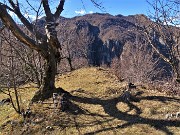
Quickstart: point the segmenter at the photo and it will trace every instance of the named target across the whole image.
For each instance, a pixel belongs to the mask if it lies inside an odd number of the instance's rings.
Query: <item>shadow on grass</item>
[[[105,131],[109,131],[114,129],[118,129],[125,128],[129,126],[131,126],[135,124],[146,124],[150,126],[156,128],[154,129],[160,130],[169,135],[170,135],[174,134],[166,127],[179,127],[180,125],[180,121],[178,120],[168,120],[158,119],[144,118],[138,115],[142,113],[142,110],[135,105],[134,106],[133,102],[125,102],[122,98],[121,96],[110,99],[102,100],[104,99],[94,98],[85,97],[77,96],[73,96],[72,95],[71,100],[81,103],[89,104],[98,105],[102,106],[106,114],[111,117],[115,119],[126,121],[126,123],[118,126],[114,127],[103,128],[103,127],[99,130],[94,131],[86,133],[87,135],[100,133]],[[165,103],[168,101],[171,101],[179,103],[180,101],[180,99],[170,97],[156,96],[147,96],[143,97],[136,97],[136,102],[139,102],[143,100],[157,101]],[[124,112],[121,111],[116,107],[119,102],[120,102],[124,103],[128,105],[129,109],[128,111]],[[132,115],[127,113],[132,110],[135,109],[136,113],[137,114]],[[89,111],[89,115],[99,115],[97,114],[91,114]],[[92,123],[95,124],[99,124],[97,123]],[[100,116],[103,117],[105,116]]]

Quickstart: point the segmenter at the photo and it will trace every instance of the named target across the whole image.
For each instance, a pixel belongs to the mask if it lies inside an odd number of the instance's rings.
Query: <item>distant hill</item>
[[[144,33],[139,28],[143,29],[145,27],[156,24],[149,19],[149,18],[142,14],[136,15],[132,15],[128,16],[118,15],[114,16],[109,14],[104,14],[96,13],[94,14],[88,14],[83,16],[79,16],[72,18],[67,18],[61,17],[58,21],[59,25],[57,26],[58,34],[59,39],[64,49],[67,50],[67,45],[69,50],[69,54],[71,54],[72,61],[74,61],[75,66],[78,60],[79,63],[79,59],[86,61],[85,63],[89,65],[98,66],[103,64],[107,65],[111,65],[114,58],[127,59],[131,52],[130,53],[128,47],[136,47],[139,45],[144,45],[144,53],[151,52],[153,51],[152,47],[150,46]],[[158,47],[162,53],[164,53],[168,58],[168,49],[164,46],[163,41],[160,35],[156,34],[156,37],[154,37],[154,42]],[[160,65],[167,69],[167,73],[171,71],[171,69],[168,64],[164,63],[162,59]],[[46,25],[44,19],[39,21],[40,25]],[[148,28],[149,33],[153,35],[153,32],[151,28]],[[154,53],[153,57],[156,58],[159,56]],[[67,54],[66,50],[64,54],[64,55],[68,55]],[[159,32],[155,29],[154,29],[157,33]]]
[[[142,14],[126,16],[120,15],[112,16],[114,15],[106,14],[95,13],[93,14],[89,14],[82,16],[77,16],[72,18],[68,18],[60,17],[57,22],[58,24],[57,29],[58,33],[58,37],[63,49],[62,53],[62,57],[67,57],[67,56],[71,58],[72,64],[75,69],[80,67],[89,65],[92,66],[97,66],[104,65],[111,66],[112,62],[116,59],[120,59],[125,61],[129,61],[129,56],[134,53],[134,48],[139,48],[139,46],[143,46],[143,50],[140,50],[145,54],[153,52],[152,59],[156,59],[160,56],[157,55],[149,44],[145,35],[142,31],[144,28],[150,25],[155,25],[155,22],[151,21],[148,17]],[[164,42],[160,35],[158,30],[154,28],[153,29],[149,27],[147,29],[150,36],[153,37],[153,41],[159,50],[159,51],[163,53],[168,57],[168,50],[164,44]],[[171,67],[162,60],[158,65],[166,70],[165,74],[171,74]],[[38,30],[44,31],[45,21],[44,17],[37,21]],[[66,61],[59,63],[64,66],[60,66],[61,70],[65,67],[65,71],[69,62]],[[180,28],[172,28],[174,29],[172,33],[176,33],[180,32]],[[161,31],[164,31],[163,27]],[[154,32],[156,34],[154,37]]]
[[[87,59],[89,65],[98,66],[104,64],[110,64],[114,58],[119,58],[123,52],[123,50],[126,50],[127,45],[135,45],[135,43],[140,43],[145,45],[148,50],[152,49],[148,44],[147,40],[144,34],[138,27],[142,29],[150,25],[154,25],[155,23],[151,21],[148,17],[142,14],[133,15],[125,16],[119,14],[115,16],[109,14],[95,13],[93,14],[89,14],[82,16],[77,16],[72,18],[68,18],[60,17],[57,22],[59,25],[57,26],[58,36],[61,44],[64,48],[64,50],[67,50],[67,45],[74,59],[79,57]],[[168,51],[165,47],[163,43],[164,43],[161,37],[157,34],[155,38],[156,44],[164,54],[168,55]],[[39,30],[43,31],[45,24],[45,17],[43,17],[36,22]],[[149,27],[149,33],[153,35],[153,31]],[[180,31],[180,28],[175,28],[174,27],[175,31]],[[158,33],[157,29],[153,29],[157,32]],[[0,20],[0,27],[2,24]]]

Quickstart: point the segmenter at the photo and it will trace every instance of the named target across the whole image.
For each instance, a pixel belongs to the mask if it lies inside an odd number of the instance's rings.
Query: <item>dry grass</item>
[[[0,106],[0,128],[1,129],[2,126],[8,122],[12,121],[21,120],[21,118],[14,110],[11,105],[12,104],[7,104]],[[36,87],[35,89],[35,85],[31,84],[28,84],[23,86],[18,89],[20,100],[20,104],[22,108],[27,108],[29,104],[29,102],[33,95],[37,89]],[[3,99],[8,98],[8,95],[1,93],[0,94],[0,99]],[[14,100],[15,100],[14,97],[14,91],[12,90],[10,90]],[[0,130],[0,134],[1,134],[1,130]]]
[[[24,134],[52,134],[61,135],[65,134],[69,135],[84,134],[96,134],[103,135],[107,134],[111,135],[115,134],[119,135],[123,134],[130,135],[138,134],[139,135],[148,134],[152,135],[169,134],[173,134],[177,135],[180,134],[180,123],[179,119],[165,120],[165,114],[180,111],[179,105],[180,97],[172,97],[168,96],[164,93],[160,93],[156,91],[152,91],[145,89],[140,88],[132,93],[135,94],[141,90],[142,94],[138,96],[139,102],[135,102],[127,103],[123,102],[120,96],[126,84],[118,82],[115,76],[111,75],[108,70],[103,69],[99,68],[83,68],[61,76],[57,76],[56,86],[61,87],[68,91],[74,96],[70,98],[70,107],[67,112],[63,112],[53,109],[52,99],[47,100],[42,104],[35,104],[31,105],[34,116],[30,119],[31,123],[24,125],[22,123],[22,119],[18,116],[16,116],[17,121],[22,124],[17,124],[14,126],[10,124],[6,124],[2,129],[2,134],[9,133],[16,134],[20,134],[24,131]],[[2,114],[6,117],[12,118],[11,114],[15,114],[11,108],[6,110],[9,106],[4,106],[0,108],[2,110],[3,110]],[[26,98],[26,99],[30,99],[34,92],[34,90],[28,89],[28,95],[22,93]],[[51,130],[45,129],[48,125],[54,129]],[[10,112],[8,115],[8,110]],[[1,121],[5,121],[0,119]]]
[[[92,93],[98,97],[100,96],[109,90],[109,91],[112,95],[112,91],[110,90],[114,90],[114,92],[118,91],[118,90],[126,85],[125,83],[120,83],[118,82],[116,77],[109,72],[108,70],[101,68],[83,68],[79,70],[75,70],[74,72],[70,73],[57,77],[56,85],[57,87],[61,87],[66,90],[69,91],[80,89],[82,89],[90,93]]]

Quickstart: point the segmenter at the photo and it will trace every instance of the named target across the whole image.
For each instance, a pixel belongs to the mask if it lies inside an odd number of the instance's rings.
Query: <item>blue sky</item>
[[[147,15],[150,8],[150,7],[146,1],[147,0],[99,0],[97,1],[102,2],[102,6],[104,7],[106,12],[111,14],[114,15],[120,14],[125,15],[143,14]],[[103,12],[94,6],[90,0],[67,0],[65,4],[64,11],[63,10],[62,16],[68,17],[72,17],[77,15],[81,15],[89,13]]]
[[[61,15],[62,16],[69,18],[76,16],[78,16],[91,13],[97,13],[95,12],[102,13],[108,13],[114,15],[121,14],[126,16],[128,15],[143,14],[148,15],[148,12],[150,8],[150,5],[145,1],[147,0],[96,0],[94,1],[102,2],[101,6],[104,7],[104,12],[95,7],[91,1],[92,0],[66,0],[64,7],[64,10]],[[24,14],[27,17],[31,19],[29,20],[33,20],[36,18],[35,13],[33,10],[29,10],[32,8],[30,8],[25,0],[19,0],[21,7],[22,7],[21,10]],[[33,8],[38,9],[38,8],[40,4],[40,0],[29,0],[30,4],[32,4]],[[50,5],[52,10],[54,11],[59,2],[59,0],[50,0]],[[11,16],[12,16],[19,21],[16,16],[13,12],[10,12]],[[0,0],[0,2],[3,2],[5,0]],[[43,16],[43,12],[40,16],[41,17]],[[148,1],[152,1],[154,0],[150,0]]]

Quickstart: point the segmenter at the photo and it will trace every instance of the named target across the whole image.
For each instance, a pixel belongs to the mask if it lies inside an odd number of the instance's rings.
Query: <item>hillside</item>
[[[74,68],[78,68],[87,65],[97,66],[106,65],[111,66],[115,59],[119,59],[122,61],[128,61],[130,55],[135,55],[136,51],[142,50],[136,53],[141,53],[144,55],[149,54],[152,60],[157,59],[159,56],[149,44],[146,35],[143,31],[147,30],[150,37],[153,41],[154,45],[158,48],[160,52],[168,58],[169,54],[168,48],[164,44],[166,39],[163,39],[163,34],[169,37],[167,29],[162,27],[160,32],[155,26],[155,22],[151,21],[148,17],[142,14],[126,16],[120,15],[112,16],[114,15],[106,14],[95,13],[93,14],[88,14],[83,16],[79,16],[72,18],[65,18],[61,17],[57,23],[59,24],[57,27],[59,42],[60,40],[63,50],[62,55],[70,57]],[[161,60],[157,66],[163,68],[163,76],[171,76],[172,71],[171,67],[167,63]],[[172,28],[169,35],[175,35],[180,33],[180,28]],[[46,22],[41,19],[38,24],[40,26],[44,26]],[[61,65],[69,65],[64,63]],[[130,68],[127,63],[127,68]],[[173,37],[178,37],[177,35]]]
[[[24,134],[65,134],[69,135],[84,134],[88,135],[93,134],[127,135],[138,134],[150,134],[154,135],[165,134],[172,134],[176,135],[180,134],[180,118],[174,118],[166,119],[165,116],[168,113],[174,113],[180,111],[179,108],[180,97],[174,96],[169,96],[165,93],[161,93],[154,89],[150,89],[146,86],[137,86],[137,90],[133,90],[132,95],[138,99],[135,103],[135,101],[127,103],[122,100],[121,95],[125,89],[127,82],[119,82],[116,76],[112,75],[109,70],[102,68],[84,68],[61,75],[58,75],[56,79],[56,86],[61,87],[71,93],[69,108],[66,112],[62,112],[55,109],[53,107],[52,99],[48,99],[42,103],[35,103],[30,105],[32,112],[32,116],[27,120],[25,125],[21,116],[16,115],[14,111],[12,110],[11,105],[6,105],[0,106],[0,134],[4,135],[7,134],[17,134],[15,135]],[[20,93],[23,107],[26,107],[30,98],[31,98],[36,89],[33,85],[27,85],[21,87]],[[4,94],[0,93],[0,100],[6,97]]]
[[[142,29],[145,27],[147,28],[148,34],[159,51],[163,53],[169,59],[174,58],[169,56],[169,49],[164,45],[163,32],[167,32],[162,27],[162,31],[158,31],[158,30],[152,27],[156,24],[143,14],[127,16],[119,15],[115,16],[108,14],[93,13],[95,14],[89,14],[82,16],[77,16],[73,18],[68,18],[60,17],[57,21],[57,32],[60,43],[62,47],[61,56],[61,61],[58,66],[58,73],[62,73],[83,67],[92,66],[107,66],[113,68],[119,72],[125,73],[120,75],[127,80],[132,78],[132,83],[137,81],[142,82],[142,80],[148,81],[165,80],[169,80],[173,76],[172,67],[169,63],[165,62],[159,56],[149,44],[143,30],[140,30],[139,27]],[[39,60],[38,56],[35,61],[32,54],[32,50],[27,47],[23,46],[19,46],[20,43],[19,42],[13,45],[19,53],[15,53],[16,57],[16,61],[18,62],[17,68],[19,78],[18,80],[18,84],[29,81],[38,82],[36,76],[37,76],[37,72],[32,71],[32,69],[21,63],[27,63],[22,60],[22,57],[17,54],[24,56],[25,53],[27,55],[24,57],[31,57],[25,60],[37,67],[38,73],[42,71],[43,60],[41,60],[41,64],[36,65],[36,61],[40,61]],[[7,45],[6,42],[1,46],[1,57],[0,64],[3,68],[0,69],[1,83],[6,83],[6,71],[5,69],[7,66],[3,64],[6,63],[7,59],[6,55],[10,53],[11,45]],[[45,17],[37,20],[37,27],[39,31],[43,31],[46,24]],[[180,29],[178,28],[172,27],[172,36],[180,33]],[[20,25],[23,30],[27,33],[30,34],[22,25]],[[11,43],[17,39],[12,36]],[[173,52],[173,55],[179,55],[179,53]],[[34,56],[38,55],[38,53],[34,51]],[[180,41],[180,40],[174,38],[174,41]],[[165,35],[165,37],[169,37],[169,35]],[[148,76],[148,78],[144,78],[144,76]],[[140,72],[142,68],[144,71]],[[135,77],[140,76],[139,79]],[[7,33],[2,35],[8,35]],[[178,51],[178,49],[173,49]],[[25,71],[27,75],[24,74]]]
[[[88,64],[93,65],[98,65],[111,63],[114,58],[119,58],[124,51],[129,46],[138,46],[139,44],[143,44],[147,50],[153,49],[148,45],[147,38],[142,30],[146,29],[151,37],[155,36],[155,44],[160,48],[160,52],[162,52],[166,55],[168,55],[167,49],[164,45],[164,40],[160,34],[166,30],[162,27],[160,32],[155,26],[157,24],[151,20],[146,16],[142,14],[125,16],[121,15],[114,16],[109,14],[93,13],[95,14],[89,14],[82,16],[77,16],[72,18],[68,18],[60,17],[57,23],[59,24],[57,27],[59,42],[60,40],[63,47],[65,49],[69,48],[73,59],[81,57],[88,60]],[[41,18],[37,23],[37,27],[42,28],[42,30],[45,25],[45,18]],[[178,34],[180,29],[173,27],[171,34]],[[156,35],[153,35],[154,32]]]

